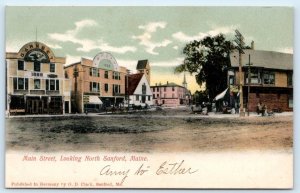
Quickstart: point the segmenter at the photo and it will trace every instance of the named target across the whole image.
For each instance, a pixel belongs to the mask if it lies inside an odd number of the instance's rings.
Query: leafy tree
[[[225,39],[224,34],[220,34],[213,37],[208,36],[199,41],[195,40],[189,43],[184,47],[183,52],[185,56],[184,62],[180,65],[175,68],[175,73],[179,73],[187,71],[192,74],[195,74],[196,81],[200,86],[205,82],[206,91],[211,101],[217,95],[224,90],[227,86],[227,69],[230,65],[230,61],[229,56],[234,47],[232,42]]]
[[[201,91],[197,90],[198,91],[195,91],[193,98],[195,104],[202,104],[204,102],[208,102],[209,99],[208,98],[207,92],[202,90]]]

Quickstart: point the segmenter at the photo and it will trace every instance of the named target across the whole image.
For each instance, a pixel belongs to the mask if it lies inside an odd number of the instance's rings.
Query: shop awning
[[[214,99],[214,101],[217,101],[224,98],[224,96],[225,96],[228,89],[228,88],[221,93],[217,95]]]
[[[89,103],[94,104],[103,104],[103,103],[99,98],[98,96],[89,96]]]

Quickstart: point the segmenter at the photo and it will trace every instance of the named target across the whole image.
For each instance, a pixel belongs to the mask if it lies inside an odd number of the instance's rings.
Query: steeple
[[[187,85],[185,73],[184,74],[184,78],[182,84],[183,87],[187,88]]]

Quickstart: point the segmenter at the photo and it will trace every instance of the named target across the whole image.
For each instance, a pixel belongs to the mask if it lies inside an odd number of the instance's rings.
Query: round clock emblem
[[[94,57],[93,62],[93,66],[99,68],[103,69],[108,70],[118,71],[118,66],[117,62],[114,57],[110,53],[106,52],[100,52]]]

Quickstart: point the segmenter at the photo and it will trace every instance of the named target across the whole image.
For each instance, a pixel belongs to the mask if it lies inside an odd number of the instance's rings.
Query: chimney
[[[167,82],[167,86],[169,84],[168,80]]]
[[[252,39],[251,44],[251,49],[254,50],[254,41]]]
[[[155,86],[157,86],[157,83],[155,83]]]

